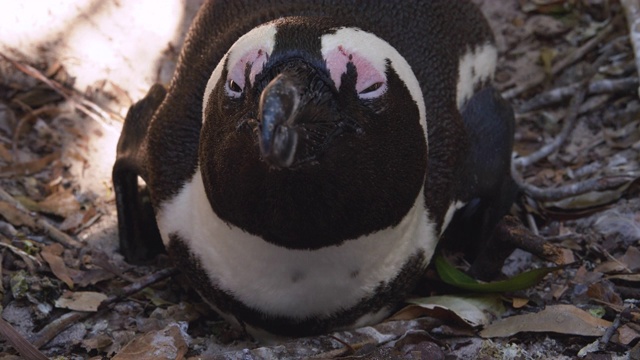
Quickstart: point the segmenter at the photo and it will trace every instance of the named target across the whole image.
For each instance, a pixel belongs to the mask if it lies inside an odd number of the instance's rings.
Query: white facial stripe
[[[262,310],[271,315],[293,316],[300,319],[316,315],[327,315],[355,305],[364,297],[370,296],[379,283],[392,280],[406,260],[419,250],[424,251],[426,263],[430,260],[438,239],[434,226],[425,208],[423,191],[418,195],[411,210],[397,226],[385,229],[361,238],[348,241],[339,246],[333,246],[311,251],[303,250],[292,250],[271,244],[224,222],[213,212],[205,194],[200,169],[176,197],[162,205],[157,217],[160,231],[164,242],[168,244],[169,234],[177,233],[187,242],[193,254],[199,257],[201,265],[218,286],[231,293],[238,299],[251,307]]]
[[[356,53],[367,59],[371,66],[377,71],[385,74],[387,60],[390,61],[392,67],[405,84],[418,107],[420,117],[420,121],[425,133],[425,139],[427,139],[427,133],[426,112],[424,100],[420,85],[415,75],[407,61],[389,43],[373,34],[354,28],[340,28],[335,33],[322,36],[321,41],[322,48],[321,50],[323,57],[326,61],[330,54],[338,49],[344,49],[350,53]],[[332,73],[332,78],[336,79]]]
[[[497,61],[498,56],[496,47],[491,44],[485,44],[468,50],[466,54],[461,57],[459,64],[459,73],[457,87],[457,104],[459,109],[473,96],[475,86],[481,83],[492,79]]]
[[[275,44],[275,38],[277,31],[275,24],[271,24],[262,25],[253,29],[238,39],[231,47],[214,69],[207,83],[204,95],[202,113],[203,111],[203,123],[205,119],[205,113],[211,93],[221,78],[224,64],[226,63],[232,66],[238,62],[245,55],[247,51],[261,49],[265,50],[269,55],[272,51]]]

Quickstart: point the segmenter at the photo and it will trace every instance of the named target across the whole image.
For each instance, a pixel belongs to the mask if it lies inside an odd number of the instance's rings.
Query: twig
[[[591,179],[576,183],[555,188],[541,188],[524,182],[519,173],[512,168],[512,175],[517,184],[529,195],[533,198],[539,201],[556,201],[594,191],[602,191],[614,189],[626,184],[637,179],[637,176],[629,175],[611,176]]]
[[[33,360],[47,360],[49,359],[27,340],[16,330],[10,324],[0,317],[0,333],[11,345],[14,348],[18,351],[23,358]]]
[[[28,75],[44,83],[55,91],[61,95],[75,107],[100,125],[106,130],[111,131],[117,131],[112,127],[104,120],[109,118],[109,114],[104,111],[97,105],[79,96],[72,91],[65,88],[57,82],[48,78],[36,69],[26,64],[22,64],[0,53],[0,56],[9,62],[19,70]]]
[[[545,260],[551,261],[559,265],[564,265],[563,252],[562,248],[546,241],[543,237],[528,230],[520,221],[517,217],[508,215],[504,217],[496,228],[496,232],[501,234],[502,238],[518,248],[526,251]]]
[[[4,202],[7,206],[2,207],[3,212],[2,214],[5,218],[12,216],[20,222],[20,225],[25,225],[34,230],[43,232],[54,240],[69,248],[79,248],[83,246],[81,242],[78,241],[61,231],[51,224],[45,219],[37,215],[38,214],[33,215],[8,193],[1,188],[0,189],[0,202]]]
[[[593,174],[598,171],[602,169],[603,167],[602,163],[598,161],[589,164],[581,167],[575,170],[567,169],[567,174],[571,179],[575,179],[584,177]]]
[[[585,78],[578,85],[569,106],[568,112],[564,121],[564,126],[559,135],[553,141],[527,156],[514,159],[513,164],[516,168],[528,166],[544,158],[558,150],[566,140],[575,127],[585,99],[588,90],[588,86],[596,71],[607,58],[601,57],[591,65],[591,70]]]
[[[15,158],[17,151],[17,147],[22,128],[26,122],[35,120],[42,114],[57,110],[57,108],[53,106],[49,105],[44,106],[34,111],[32,108],[18,100],[14,99],[13,101],[17,103],[27,111],[27,114],[19,119],[18,123],[15,127],[12,142],[13,159],[15,162]]]
[[[604,41],[605,37],[613,30],[613,26],[609,24],[597,35],[564,58],[553,65],[550,75],[553,76],[557,75],[568,66],[584,57],[589,52]],[[502,93],[502,96],[506,99],[511,99],[528,90],[544,82],[546,77],[544,73],[539,73],[538,75],[533,77],[530,81],[522,84]]]
[[[537,225],[533,216],[530,212],[527,212],[526,217],[527,223],[531,232],[535,235],[538,236],[539,234],[539,230]]]
[[[557,75],[567,67],[577,61],[583,59],[585,55],[604,42],[605,38],[611,33],[614,25],[610,24],[603,28],[601,32],[590,40],[552,66],[551,73],[553,76]]]
[[[91,316],[96,313],[90,312],[86,312],[72,311],[51,322],[37,333],[31,336],[31,343],[38,348],[42,347],[71,325],[75,323]],[[166,268],[152,274],[148,275],[129,285],[122,288],[119,294],[110,296],[102,302],[98,308],[100,312],[118,301],[132,295],[153,284],[175,275],[180,271],[174,268]]]
[[[530,165],[544,158],[558,150],[566,140],[573,130],[577,122],[580,106],[583,102],[586,95],[586,88],[583,86],[579,86],[576,90],[571,102],[568,115],[565,119],[564,127],[558,136],[553,141],[527,156],[517,158],[513,160],[513,165],[517,168],[522,168]]]
[[[527,101],[520,106],[518,110],[521,113],[527,112],[539,109],[543,107],[558,103],[573,95],[583,84],[580,83],[567,86],[556,88],[538,95]],[[629,91],[638,87],[639,83],[638,77],[637,76],[618,79],[606,79],[595,81],[589,83],[587,93],[588,95],[608,93],[623,92]]]
[[[612,337],[620,327],[623,323],[623,318],[625,321],[630,314],[630,310],[626,307],[622,312],[618,313],[612,325],[608,327],[604,334],[599,340],[598,346],[601,351],[604,351]]]
[[[637,70],[640,75],[640,0],[621,0],[620,3],[622,5],[627,21],[629,30],[630,38],[634,50],[634,54]],[[638,89],[639,94],[640,96],[640,89]]]

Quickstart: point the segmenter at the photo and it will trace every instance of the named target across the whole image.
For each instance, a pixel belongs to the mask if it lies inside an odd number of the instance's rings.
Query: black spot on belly
[[[358,269],[353,271],[350,274],[350,278],[354,279],[358,277],[360,273],[360,270]]]
[[[307,276],[301,271],[296,271],[292,274],[291,279],[292,283],[296,283],[304,279]]]
[[[357,320],[366,315],[378,312],[384,308],[391,310],[397,309],[410,294],[423,273],[425,257],[423,252],[418,252],[408,258],[396,277],[389,281],[381,283],[375,290],[371,296],[363,298],[359,303],[350,308],[341,310],[333,314],[299,319],[282,316],[269,315],[257,309],[249,307],[237,299],[229,292],[221,288],[208,277],[198,258],[194,257],[182,239],[175,234],[170,234],[170,239],[168,251],[176,266],[183,271],[196,291],[209,303],[215,305],[220,312],[234,315],[239,322],[259,328],[278,335],[295,337],[316,335],[326,333],[337,328],[351,327]],[[292,282],[296,277],[296,273],[292,273]],[[356,271],[349,273],[353,275]]]

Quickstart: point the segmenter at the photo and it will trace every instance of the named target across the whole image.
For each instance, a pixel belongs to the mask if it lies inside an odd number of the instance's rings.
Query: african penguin
[[[412,292],[447,229],[473,227],[474,241],[484,241],[513,202],[514,186],[509,174],[513,134],[513,115],[510,107],[491,86],[497,55],[490,28],[479,10],[471,2],[458,0],[368,1],[335,1],[263,0],[206,1],[193,22],[169,90],[157,85],[129,111],[120,140],[113,175],[117,203],[121,250],[129,261],[142,261],[165,248],[199,293],[222,317],[256,335],[302,336],[375,323],[385,319]],[[145,206],[138,191],[138,175],[147,183],[152,207]]]

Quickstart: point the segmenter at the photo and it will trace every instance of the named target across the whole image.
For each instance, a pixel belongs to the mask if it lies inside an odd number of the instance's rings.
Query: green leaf
[[[536,269],[525,272],[506,280],[486,283],[480,282],[457,269],[450,264],[440,255],[435,258],[435,263],[436,269],[442,281],[450,285],[463,289],[478,292],[504,292],[524,290],[533,286],[539,282],[549,273],[559,269],[561,267],[544,268]]]

